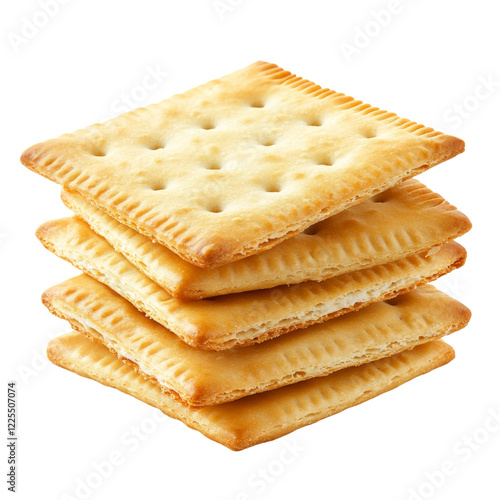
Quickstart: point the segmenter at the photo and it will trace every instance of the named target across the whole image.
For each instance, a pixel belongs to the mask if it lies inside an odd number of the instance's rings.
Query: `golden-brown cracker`
[[[195,409],[188,408],[163,393],[157,385],[141,377],[130,364],[122,362],[102,344],[90,341],[78,333],[73,332],[53,339],[47,349],[49,359],[55,364],[80,375],[117,389],[159,409],[167,415],[177,419],[211,439],[233,450],[240,450],[264,442],[276,439],[293,431],[361,403],[447,363],[454,358],[453,348],[441,341],[429,342],[386,358],[356,367],[344,369],[328,376],[313,379],[220,405]]]
[[[312,225],[462,152],[464,148],[463,141],[317,85],[269,63],[258,62],[233,73],[156,104],[128,112],[108,121],[33,146],[23,153],[21,160],[27,167],[80,194],[113,217],[168,247],[183,258],[201,267],[214,268],[270,248]]]
[[[222,296],[211,299],[186,301],[174,298],[113,249],[106,240],[94,233],[86,223],[74,217],[47,222],[38,228],[37,237],[51,251],[117,292],[150,317],[170,330],[192,346],[213,350],[222,350],[236,346],[249,345],[353,311],[372,303],[390,298],[434,279],[462,265],[466,257],[465,249],[455,242],[450,242],[432,255],[415,255],[390,263],[349,273],[320,282],[305,282],[291,287],[285,286],[269,289]]]
[[[416,180],[412,179],[403,182],[383,193],[350,208],[284,241],[272,249],[214,269],[202,269],[182,259],[165,247],[112,218],[81,196],[62,189],[63,202],[144,273],[175,297],[186,299],[195,299],[291,284],[310,280],[319,281],[341,274],[397,260],[441,245],[462,235],[470,229],[471,225],[467,217],[441,197]]]
[[[45,292],[42,300],[52,313],[69,321],[76,330],[104,343],[122,357],[136,363],[141,372],[157,380],[164,390],[187,405],[198,406],[218,404],[318,376],[323,376],[343,368],[375,360],[453,332],[465,326],[470,318],[470,312],[465,306],[429,285],[424,286],[389,301],[376,303],[355,312],[255,345],[215,352],[193,348],[156,322],[149,319],[127,301],[104,285],[85,275],[81,275],[53,287]]]

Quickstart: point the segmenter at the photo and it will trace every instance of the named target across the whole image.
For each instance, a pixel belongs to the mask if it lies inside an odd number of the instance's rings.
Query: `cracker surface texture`
[[[109,287],[129,301],[138,309],[174,333],[191,346],[212,350],[220,350],[262,342],[289,332],[357,310],[372,303],[391,298],[435,279],[463,265],[466,257],[465,249],[455,242],[449,242],[438,251],[427,257],[427,252],[382,265],[349,273],[320,282],[306,282],[291,287],[283,286],[265,290],[246,292],[217,297],[210,300],[194,300],[186,301],[175,298],[140,271],[79,219],[73,217],[47,222],[38,228],[37,235],[46,248],[68,261],[85,273]]]
[[[169,249],[114,219],[81,196],[62,189],[62,200],[72,210],[145,274],[173,296],[182,299],[195,299],[294,284],[309,280],[320,281],[345,273],[397,260],[429,249],[461,236],[472,227],[467,217],[439,195],[414,179],[409,179],[388,190],[323,221],[288,239],[271,249],[215,269],[202,269],[182,259]]]
[[[23,153],[21,160],[25,166],[81,195],[113,217],[166,246],[184,259],[200,267],[214,268],[270,248],[308,227],[462,152],[464,148],[463,141],[315,84],[269,63],[257,62],[243,69],[156,104],[134,110],[107,121],[33,146]]]
[[[366,363],[441,337],[464,327],[469,321],[470,311],[463,305],[430,285],[426,285],[389,301],[376,303],[355,312],[255,345],[215,352],[193,348],[156,322],[149,319],[127,301],[104,285],[85,275],[81,275],[53,287],[44,293],[43,301],[52,313],[69,321],[73,328],[115,351],[119,356],[136,364],[141,373],[156,380],[165,392],[188,406],[201,406],[218,404],[319,376],[323,376],[346,367]]]
[[[213,440],[235,451],[278,438],[298,429],[368,400],[447,363],[454,358],[453,348],[441,341],[429,342],[386,358],[356,367],[348,368],[325,377],[321,377],[220,405],[195,409],[187,408],[162,392],[157,384],[143,378],[131,364],[122,362],[102,344],[93,342],[74,332],[53,339],[47,348],[48,357],[53,363],[78,374],[119,390],[163,411],[166,415],[179,420]]]

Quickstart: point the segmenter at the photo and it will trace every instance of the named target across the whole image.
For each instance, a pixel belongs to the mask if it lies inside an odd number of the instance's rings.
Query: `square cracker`
[[[150,317],[167,328],[192,346],[212,350],[223,350],[236,346],[251,345],[315,323],[321,322],[366,306],[371,303],[388,299],[439,277],[464,264],[466,256],[465,249],[455,242],[450,242],[431,255],[414,255],[389,263],[331,278],[321,282],[305,282],[292,287],[284,286],[271,289],[239,293],[207,299],[185,301],[173,297],[145,275],[119,253],[103,238],[94,233],[87,224],[75,217],[46,222],[37,229],[37,236],[45,247],[92,277],[108,286]]]
[[[461,140],[363,103],[345,95],[318,86],[270,63],[258,62],[243,69],[156,104],[126,113],[108,121],[33,146],[23,153],[21,160],[27,167],[80,194],[110,215],[168,247],[183,258],[201,267],[214,268],[262,251],[322,220],[462,152],[465,144]]]
[[[52,313],[69,321],[75,330],[105,344],[120,356],[133,362],[143,374],[156,380],[164,391],[188,406],[205,406],[218,404],[319,376],[323,376],[347,367],[361,364],[385,357],[463,328],[469,320],[470,312],[465,306],[429,285],[424,286],[387,302],[379,302],[352,313],[255,345],[216,352],[193,348],[156,322],[149,319],[127,301],[104,285],[85,275],[81,275],[53,287],[43,294],[42,300]]]
[[[161,391],[157,384],[145,379],[136,372],[130,363],[123,363],[102,344],[93,342],[74,332],[52,339],[48,346],[47,353],[50,360],[55,364],[80,375],[117,389],[159,409],[170,417],[177,419],[211,439],[235,451],[278,438],[298,429],[368,400],[449,362],[454,358],[453,348],[441,341],[429,342],[390,357],[352,368],[348,368],[330,375],[313,379],[220,405],[195,409],[185,407]]]
[[[63,202],[145,274],[176,298],[196,299],[292,284],[310,280],[319,281],[349,272],[401,259],[445,243],[462,235],[472,227],[469,219],[439,195],[414,179],[409,179],[388,190],[323,221],[288,239],[271,249],[215,269],[201,269],[177,256],[174,252],[112,218],[81,196],[62,189]]]

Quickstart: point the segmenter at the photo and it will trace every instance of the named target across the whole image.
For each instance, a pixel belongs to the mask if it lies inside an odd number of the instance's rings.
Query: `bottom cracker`
[[[163,393],[158,386],[139,375],[129,363],[123,363],[102,344],[92,342],[76,332],[72,332],[53,339],[47,347],[48,358],[55,364],[78,374],[119,390],[159,409],[167,415],[177,419],[211,439],[235,451],[278,438],[300,428],[359,404],[447,363],[454,358],[454,350],[443,341],[432,341],[395,355],[356,367],[348,368],[324,377],[320,377],[227,403],[196,409],[188,408]]]

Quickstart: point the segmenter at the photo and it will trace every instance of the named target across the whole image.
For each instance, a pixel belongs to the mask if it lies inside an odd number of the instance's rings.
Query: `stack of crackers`
[[[164,101],[28,148],[20,159],[26,167],[62,185],[62,200],[76,215],[42,224],[36,234],[44,246],[85,273],[46,290],[42,300],[52,313],[69,321],[75,331],[50,341],[47,354],[53,363],[136,397],[235,451],[273,439],[379,395],[452,360],[455,351],[439,339],[466,326],[471,314],[466,307],[427,283],[465,264],[466,250],[453,240],[470,230],[470,221],[451,204],[412,177],[464,151],[464,142],[315,84],[269,63],[259,62]]]

